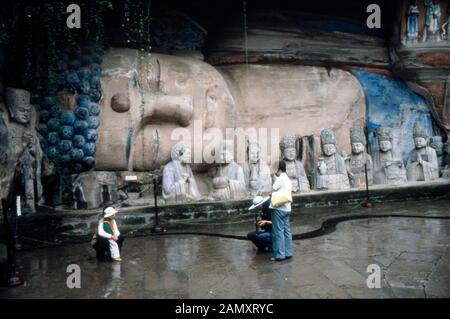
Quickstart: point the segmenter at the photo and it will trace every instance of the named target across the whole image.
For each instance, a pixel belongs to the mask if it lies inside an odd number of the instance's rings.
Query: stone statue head
[[[253,164],[258,163],[259,159],[259,151],[260,153],[259,145],[257,141],[249,141],[248,146],[248,158],[249,162]]]
[[[330,129],[323,129],[321,133],[321,141],[322,151],[325,156],[331,156],[337,153],[336,145],[336,138],[334,132]]]
[[[223,163],[228,164],[233,162],[234,160],[234,146],[233,141],[229,140],[225,140],[223,143],[222,148],[222,150],[220,158],[221,163]]]
[[[392,136],[389,128],[387,127],[382,126],[376,130],[380,153],[381,152],[385,153],[391,151],[393,147],[392,144]]]
[[[171,157],[173,161],[179,161],[184,164],[188,164],[191,163],[191,152],[190,148],[183,144],[177,144],[172,147],[171,153]]]
[[[15,121],[20,124],[26,125],[30,122],[31,114],[31,108],[30,99],[31,97],[29,92],[25,90],[13,88],[6,88],[5,93],[5,101],[10,113],[11,118]]]
[[[365,149],[366,141],[366,140],[363,128],[358,126],[357,126],[350,128],[350,133],[352,150],[352,154],[356,154],[355,155],[363,153]]]
[[[293,161],[295,160],[297,156],[296,145],[295,146],[297,137],[293,134],[288,134],[284,136],[283,136],[279,144],[283,159],[289,161]]]
[[[430,140],[430,146],[434,149],[435,149],[437,155],[439,156],[443,155],[444,151],[444,144],[441,136],[432,136]]]
[[[413,135],[415,147],[416,149],[420,149],[426,147],[427,143],[428,135],[426,131],[420,123],[421,122],[416,121],[413,128]]]

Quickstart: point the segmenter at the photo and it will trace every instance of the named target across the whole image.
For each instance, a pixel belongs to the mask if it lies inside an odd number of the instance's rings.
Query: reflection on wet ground
[[[340,223],[335,232],[324,236],[294,242],[294,260],[277,263],[271,262],[268,254],[257,254],[251,243],[247,241],[207,236],[179,235],[152,237],[128,238],[124,246],[122,264],[97,263],[94,253],[88,243],[27,251],[18,254],[18,263],[27,279],[26,286],[0,290],[0,297],[7,298],[371,298],[450,297],[450,220],[407,218],[371,218]],[[379,205],[369,213],[424,214],[439,216],[449,216],[449,201]],[[298,230],[302,227],[316,228],[331,212],[318,209],[315,216],[309,212],[307,218],[297,211],[294,222]],[[254,227],[251,220],[242,223],[226,225],[212,225],[205,231],[220,230],[226,233],[243,234]],[[66,267],[70,264],[78,264],[81,268],[81,289],[68,289]],[[381,267],[381,288],[368,289],[366,282],[368,276],[367,265],[376,264]],[[333,216],[343,213],[346,208],[334,209]],[[357,215],[360,208],[354,208]]]

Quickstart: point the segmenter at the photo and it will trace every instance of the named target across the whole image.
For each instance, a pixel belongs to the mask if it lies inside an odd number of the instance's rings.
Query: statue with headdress
[[[200,200],[202,196],[199,190],[197,183],[190,166],[191,160],[191,152],[190,148],[183,144],[177,144],[172,147],[171,154],[171,160],[168,164],[164,166],[162,184],[162,195],[167,203],[176,203]]]
[[[302,161],[298,159],[296,145],[297,137],[293,134],[288,134],[283,136],[280,142],[280,149],[282,158],[286,163],[286,172],[290,179],[292,184],[292,192],[306,192],[310,190],[310,185],[306,175]]]
[[[375,184],[389,184],[393,185],[402,184],[407,181],[405,168],[402,160],[395,158],[393,148],[393,138],[390,129],[387,127],[382,126],[377,129],[376,133],[378,145],[378,150],[374,156],[374,171],[373,175]]]
[[[31,212],[35,212],[35,204],[42,201],[41,166],[43,155],[36,129],[37,116],[35,106],[30,103],[31,95],[28,91],[16,88],[5,88],[5,104],[9,113],[9,117],[2,120],[2,130],[6,132],[7,157],[0,156],[2,162],[0,165],[0,182],[2,190],[8,188],[3,185],[7,185],[11,182],[15,169],[19,169],[22,180],[22,192],[24,195],[25,207]],[[3,103],[1,103],[1,109],[4,109]],[[5,145],[5,140],[1,142]]]
[[[258,141],[254,140],[249,140],[248,142],[247,153],[248,157],[246,161],[242,165],[246,182],[246,185],[250,195],[254,196],[263,193],[267,193],[271,191],[272,187],[271,171],[267,163],[262,160],[260,152],[260,147]]]
[[[351,186],[355,188],[362,187],[366,187],[366,168],[367,170],[367,177],[368,185],[373,185],[373,168],[372,159],[370,155],[366,152],[366,145],[367,143],[365,134],[363,128],[359,126],[355,126],[350,129],[350,133],[352,153],[346,160],[347,168],[348,173]]]
[[[417,0],[412,0],[407,10],[406,36],[408,42],[416,43],[418,40],[419,32],[418,28],[419,22],[419,18],[420,12]]]
[[[324,129],[321,133],[321,143],[322,153],[320,158],[319,156],[318,165],[316,171],[316,184],[317,189],[338,190],[350,188],[346,164],[344,159],[337,151],[337,144],[334,132],[330,129]]]
[[[441,11],[440,4],[439,0],[423,0],[426,7],[425,22],[425,28],[423,38],[423,42],[432,41],[438,42],[441,41],[440,33]]]
[[[234,145],[232,140],[225,140],[222,146],[220,156],[220,160],[216,162],[214,166],[211,167],[208,174],[212,177],[212,182],[210,186],[210,193],[211,197],[217,200],[223,200],[245,198],[247,195],[246,183],[243,168],[234,161]]]
[[[442,177],[445,178],[450,178],[450,135],[447,139],[447,141],[444,145],[445,153],[444,167],[442,171]]]
[[[439,178],[439,170],[436,152],[432,147],[427,146],[428,135],[426,131],[420,123],[416,121],[413,128],[413,134],[415,147],[409,154],[406,167],[408,181],[431,181]]]

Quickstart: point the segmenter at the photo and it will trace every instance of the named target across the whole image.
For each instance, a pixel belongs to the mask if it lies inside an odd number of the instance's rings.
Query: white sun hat
[[[118,211],[114,208],[110,206],[110,207],[105,208],[103,212],[104,214],[104,216],[102,217],[106,218],[110,217],[116,214]]]
[[[248,210],[252,210],[259,206],[263,204],[268,200],[270,199],[270,196],[265,197],[265,198],[261,196],[256,196],[253,200],[253,202],[252,206],[250,206]]]

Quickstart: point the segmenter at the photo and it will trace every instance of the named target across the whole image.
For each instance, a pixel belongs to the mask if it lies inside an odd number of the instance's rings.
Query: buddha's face
[[[27,124],[30,122],[31,112],[31,106],[29,105],[22,105],[18,104],[20,105],[15,105],[11,108],[12,118],[17,122],[21,124]]]
[[[356,155],[359,154],[360,154],[364,152],[364,144],[360,142],[355,142],[357,143],[352,143],[352,153]]]
[[[324,155],[329,156],[331,156],[335,154],[336,152],[336,148],[334,144],[326,144],[322,147]]]
[[[391,150],[392,150],[392,143],[390,141],[386,140],[383,140],[379,142],[379,147],[381,152],[387,152]]]
[[[427,143],[425,138],[421,137],[418,137],[414,139],[414,141],[416,149],[420,149],[426,147]]]
[[[259,151],[257,147],[255,146],[250,146],[248,152],[249,162],[252,163],[257,163],[259,159]]]
[[[288,161],[292,161],[295,160],[296,156],[296,149],[292,147],[284,149],[283,154],[283,158]]]
[[[180,157],[180,162],[184,164],[188,164],[191,163],[191,150],[188,148],[186,148],[184,152]]]

